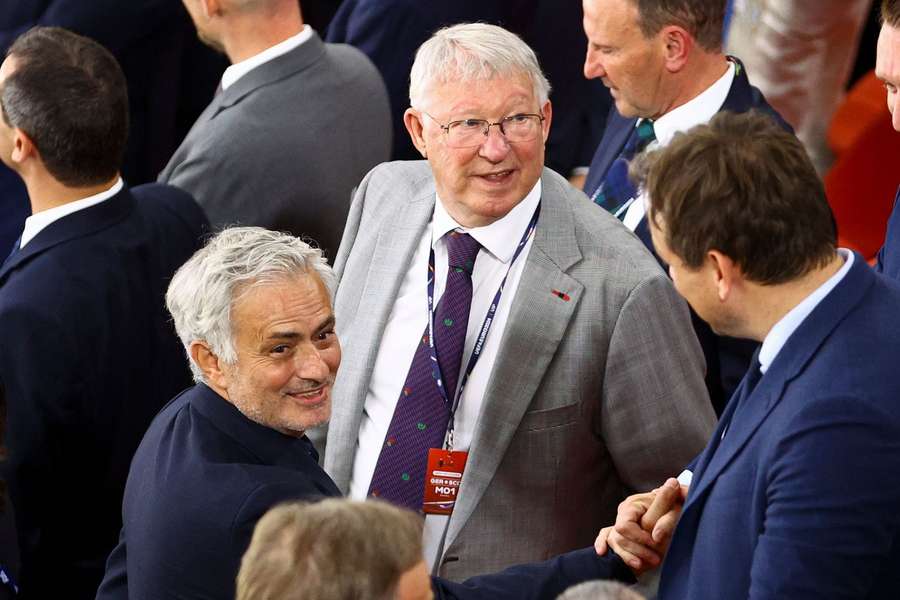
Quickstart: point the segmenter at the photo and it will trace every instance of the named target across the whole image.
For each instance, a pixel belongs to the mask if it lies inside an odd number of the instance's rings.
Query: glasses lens
[[[538,116],[534,115],[513,115],[503,120],[503,128],[507,139],[511,142],[521,142],[533,140],[537,136],[540,120]]]
[[[477,119],[468,119],[451,123],[447,131],[449,145],[455,147],[468,147],[480,145],[484,140],[484,131],[488,124],[488,121]]]

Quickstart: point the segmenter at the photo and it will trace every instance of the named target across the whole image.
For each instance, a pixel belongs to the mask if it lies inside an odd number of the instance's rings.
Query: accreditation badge
[[[468,453],[463,451],[452,451],[433,448],[429,450],[424,493],[423,510],[424,514],[441,515],[452,515],[466,462]]]

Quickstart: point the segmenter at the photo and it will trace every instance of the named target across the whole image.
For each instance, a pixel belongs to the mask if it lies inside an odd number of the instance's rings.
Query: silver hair
[[[481,23],[469,23],[456,25],[438,30],[417,51],[410,75],[410,87],[409,91],[411,107],[421,108],[429,89],[434,85],[453,80],[469,81],[493,79],[499,77],[525,77],[531,80],[534,96],[543,107],[549,97],[551,86],[541,69],[534,51],[518,36],[498,26]]]
[[[227,364],[234,364],[237,358],[234,346],[231,313],[233,306],[250,286],[259,283],[272,283],[302,274],[317,275],[328,290],[331,299],[337,279],[320,250],[291,235],[258,227],[230,227],[212,237],[204,247],[196,252],[173,276],[166,294],[167,307],[174,321],[176,331],[187,353],[194,379],[197,383],[206,382],[202,372],[191,356],[190,347],[194,341],[205,341],[216,356]]]
[[[644,600],[644,596],[618,582],[610,581],[588,581],[569,588],[562,594],[557,597],[557,600]]]

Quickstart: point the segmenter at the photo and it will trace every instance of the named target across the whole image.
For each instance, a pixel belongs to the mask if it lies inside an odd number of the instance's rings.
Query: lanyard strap
[[[535,229],[540,212],[539,203],[526,230],[514,253],[509,266],[491,303],[465,370],[461,375],[459,385],[451,403],[448,392],[443,385],[437,385],[437,381],[443,381],[437,357],[433,334],[434,326],[434,289],[435,259],[434,248],[430,251],[427,281],[428,316],[428,336],[431,362],[433,374],[438,390],[446,404],[450,407],[450,417],[448,427],[448,449],[452,449],[452,444],[454,425],[454,418],[461,399],[464,388],[482,353],[486,339],[490,330],[507,280],[512,268]]]

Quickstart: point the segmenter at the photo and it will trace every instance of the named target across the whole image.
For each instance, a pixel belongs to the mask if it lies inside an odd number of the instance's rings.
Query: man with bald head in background
[[[607,120],[606,130],[593,158],[584,188],[585,193],[597,204],[608,210],[634,231],[649,249],[653,250],[645,209],[646,197],[627,177],[627,163],[644,150],[666,146],[676,133],[708,121],[719,111],[745,112],[753,108],[767,113],[784,127],[788,127],[750,83],[740,61],[723,53],[722,44],[726,0],[583,0],[584,27],[589,42],[583,71],[588,78],[600,78],[610,90],[615,102]],[[707,325],[692,312],[691,317],[707,363],[706,385],[716,412],[720,412],[746,370],[757,344],[714,334]]]
[[[158,179],[189,191],[206,211],[214,227],[235,223],[265,227],[313,238],[332,257],[336,251],[353,188],[371,167],[390,158],[391,128],[387,94],[379,72],[361,52],[348,46],[325,44],[304,21],[297,0],[183,0],[202,41],[226,54],[232,64],[223,74],[220,89]]]

